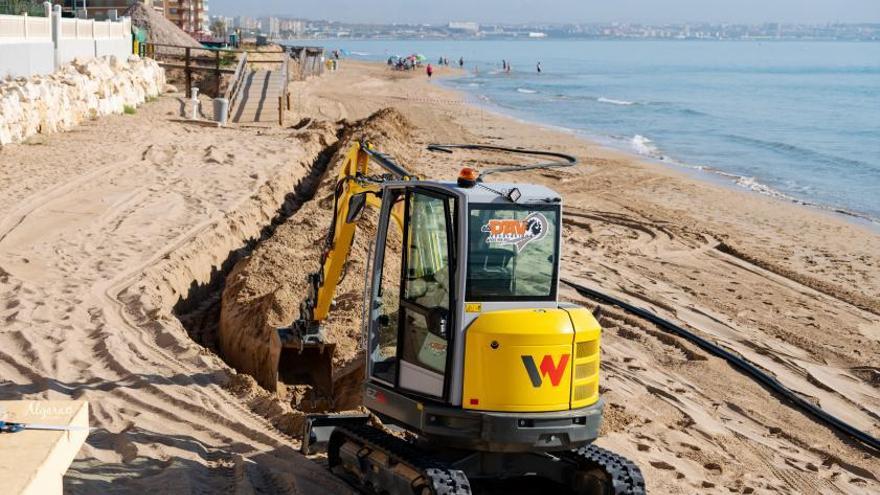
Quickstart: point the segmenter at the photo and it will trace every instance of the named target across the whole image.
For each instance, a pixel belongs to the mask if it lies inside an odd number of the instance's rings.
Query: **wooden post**
[[[192,76],[190,66],[190,60],[191,48],[187,47],[185,50],[185,68],[186,90],[186,95],[189,95],[191,93],[192,83]]]
[[[283,126],[283,110],[284,108],[283,103],[282,96],[278,96],[278,104],[279,122],[279,126]]]
[[[291,110],[291,102],[290,93],[288,92],[287,91],[285,95],[286,97],[286,107],[288,111]]]
[[[215,63],[215,98],[220,97],[221,81],[221,74],[220,70],[221,62],[221,53],[218,49],[215,53],[216,54]]]

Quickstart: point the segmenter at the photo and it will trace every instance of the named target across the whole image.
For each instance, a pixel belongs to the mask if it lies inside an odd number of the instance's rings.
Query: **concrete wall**
[[[54,71],[54,46],[51,40],[47,41],[7,42],[0,42],[0,79],[9,76],[16,77],[50,73]]]
[[[95,56],[95,41],[91,39],[61,39],[58,45],[58,63],[62,65],[68,63],[77,58],[91,58]]]
[[[121,58],[125,58],[132,53],[132,39],[130,35],[129,38],[100,40],[95,40],[94,45],[94,55],[98,57],[106,55],[113,55]]]
[[[124,59],[132,52],[131,19],[123,18],[115,22],[98,22],[87,20],[62,19],[60,5],[53,6],[48,2],[44,2],[48,17],[11,16],[7,15],[0,16],[0,77],[25,77],[41,74],[47,74],[76,59],[88,59],[109,55]]]
[[[18,77],[25,77],[38,74],[47,74],[55,71],[54,48],[52,41],[32,40],[25,40],[18,42],[0,42],[0,78],[7,76]],[[77,58],[90,58],[108,55],[114,55],[121,58],[125,58],[132,53],[132,41],[130,36],[126,38],[114,39],[61,39],[58,45],[58,64],[66,64]]]

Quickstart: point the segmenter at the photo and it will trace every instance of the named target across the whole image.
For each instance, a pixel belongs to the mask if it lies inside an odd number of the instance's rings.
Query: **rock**
[[[125,106],[137,106],[145,102],[147,97],[157,96],[166,86],[165,71],[153,60],[130,57],[126,60],[112,56],[93,59],[77,59],[49,75],[0,81],[0,146],[22,141],[33,135],[64,131],[86,120],[103,115],[123,113]]]

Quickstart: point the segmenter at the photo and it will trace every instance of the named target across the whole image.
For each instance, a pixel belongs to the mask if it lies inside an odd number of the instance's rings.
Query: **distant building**
[[[216,21],[222,23],[223,28],[221,32],[217,33],[211,32],[215,35],[218,35],[222,38],[224,38],[232,31],[233,27],[232,18],[223,16],[209,16],[209,22],[208,27],[210,30]]]
[[[529,38],[546,38],[547,34],[543,32],[529,32],[528,35]]]
[[[248,30],[256,30],[259,26],[258,22],[255,18],[246,16],[236,16],[234,19],[234,27],[239,29]]]
[[[208,0],[165,0],[164,4],[165,8],[165,17],[183,30],[192,33],[205,33],[209,32],[208,16]]]
[[[479,32],[479,24],[475,22],[449,22],[448,29],[454,31],[462,31],[475,34]]]
[[[279,31],[283,33],[287,33],[296,36],[302,35],[305,31],[305,23],[300,20],[289,19],[285,19],[280,21]]]
[[[62,6],[62,12],[64,16],[87,18],[102,20],[107,19],[110,15],[111,11],[116,11],[117,15],[121,16],[135,0],[64,0],[52,2]]]
[[[280,20],[277,18],[269,16],[261,19],[260,24],[260,29],[261,33],[265,35],[269,38],[276,38],[279,36],[280,28]]]

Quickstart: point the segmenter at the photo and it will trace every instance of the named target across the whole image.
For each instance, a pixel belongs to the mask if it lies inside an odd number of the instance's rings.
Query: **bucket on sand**
[[[191,90],[192,111],[191,118],[193,120],[198,120],[198,110],[199,106],[198,93],[199,89],[194,86]]]
[[[224,126],[226,125],[229,105],[227,98],[213,98],[213,110],[214,120],[220,124],[218,125]]]

